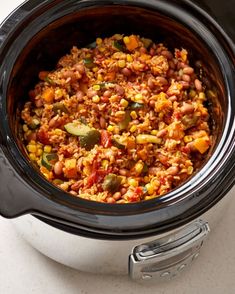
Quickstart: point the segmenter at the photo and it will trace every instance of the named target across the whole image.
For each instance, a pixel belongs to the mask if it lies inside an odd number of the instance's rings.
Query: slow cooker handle
[[[19,176],[9,162],[6,156],[0,147],[0,215],[8,218],[12,218],[23,214],[32,207],[31,206],[28,190],[29,191],[22,179]]]
[[[182,229],[154,241],[136,246],[133,250],[129,258],[129,274],[132,279],[136,281],[157,281],[168,280],[180,274],[184,270],[199,256],[199,252],[210,231],[209,224],[201,220],[197,220]]]
[[[53,204],[51,200],[44,197],[42,202],[42,196],[39,192],[29,185],[25,179],[26,174],[16,170],[16,169],[10,162],[8,158],[6,148],[2,142],[0,133],[0,215],[7,218],[13,218],[29,213],[34,213],[42,215],[46,214],[48,211],[56,208],[56,204]],[[6,152],[3,152],[4,149]]]

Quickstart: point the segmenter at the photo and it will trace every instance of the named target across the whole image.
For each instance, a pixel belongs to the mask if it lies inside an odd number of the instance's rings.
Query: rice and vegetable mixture
[[[187,50],[180,48],[171,52],[162,44],[157,44],[148,39],[135,35],[126,36],[117,34],[109,38],[97,38],[95,44],[87,48],[72,47],[70,54],[62,57],[53,71],[43,71],[38,74],[40,80],[29,94],[29,98],[21,112],[23,135],[23,139],[31,161],[39,167],[41,173],[52,183],[75,196],[95,201],[111,203],[126,203],[152,199],[168,192],[182,183],[201,165],[211,144],[208,110],[204,104],[206,100],[205,89],[199,77],[189,63]]]

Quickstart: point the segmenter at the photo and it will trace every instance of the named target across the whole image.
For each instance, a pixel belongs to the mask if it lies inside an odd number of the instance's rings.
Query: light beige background
[[[211,235],[207,243],[202,250],[201,254],[198,259],[191,268],[180,277],[168,283],[163,283],[153,286],[143,286],[129,281],[127,277],[120,277],[93,275],[76,271],[63,266],[45,257],[32,248],[17,235],[9,221],[0,217],[0,294],[94,294],[191,294],[235,294],[235,188],[232,192],[231,206],[216,230]],[[0,21],[6,16],[19,4],[23,2],[19,0],[10,0],[6,1],[0,0]]]

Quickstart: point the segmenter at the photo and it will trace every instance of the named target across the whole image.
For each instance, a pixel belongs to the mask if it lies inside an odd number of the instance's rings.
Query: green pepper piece
[[[145,163],[144,162],[144,166],[142,172],[144,174],[146,174],[147,173],[149,169],[147,164]]]
[[[119,50],[120,51],[124,51],[124,47],[122,42],[119,41],[121,40],[115,40],[113,44],[115,48]]]
[[[125,145],[124,145],[117,141],[119,140],[115,139],[112,139],[112,142],[113,146],[117,147],[119,149],[125,149],[126,148]]]
[[[116,175],[117,174],[108,174],[105,178],[103,183],[102,186],[103,190],[110,191],[108,192],[114,193],[118,191],[120,187],[122,179],[121,177]]]
[[[30,129],[34,130],[37,129],[40,125],[40,121],[38,119],[34,118],[33,118],[29,125],[28,125]]]
[[[127,129],[128,126],[130,121],[131,121],[131,119],[130,112],[128,111],[126,111],[123,119],[118,125],[120,130],[124,130]]]
[[[57,102],[53,104],[53,110],[56,114],[64,112],[65,113],[69,113],[69,112],[65,105],[61,102]]]
[[[98,84],[99,85],[101,89],[110,88],[116,87],[115,86],[115,84],[110,82],[106,82]]]
[[[95,145],[100,143],[101,134],[100,133],[98,130],[90,130],[86,135],[80,136],[80,145],[81,147],[86,149],[87,150],[91,150]]]
[[[83,58],[84,65],[88,68],[93,68],[95,65],[92,58],[85,58],[84,60]]]
[[[60,185],[64,183],[64,181],[60,179],[54,179],[53,182],[53,184],[58,186],[59,185]]]
[[[42,156],[41,164],[50,171],[51,171],[54,165],[58,160],[58,155],[54,153],[50,153],[44,152]]]
[[[53,80],[47,76],[44,80],[46,82],[52,85],[55,84]]]
[[[148,49],[153,43],[154,42],[150,39],[146,38],[141,38],[141,40],[143,43],[145,48]]]

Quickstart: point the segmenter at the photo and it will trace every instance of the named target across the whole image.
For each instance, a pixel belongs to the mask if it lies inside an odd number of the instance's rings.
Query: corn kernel
[[[95,103],[99,103],[100,101],[100,97],[97,95],[96,95],[92,97],[92,101]]]
[[[100,48],[98,49],[100,52],[104,52],[105,51],[105,47],[104,46],[100,46],[102,47],[98,47]]]
[[[108,169],[107,168],[109,164],[109,161],[105,159],[103,160],[102,160],[101,164],[104,169]]]
[[[133,61],[133,57],[129,54],[127,54],[126,58],[128,62],[132,62]]]
[[[123,99],[121,99],[120,104],[122,107],[126,108],[128,105],[129,104],[127,100]]]
[[[98,67],[94,67],[92,70],[93,72],[97,72],[98,71]]]
[[[123,39],[124,43],[127,44],[131,41],[130,40],[128,36],[125,36]]]
[[[134,118],[134,120],[138,117],[136,111],[131,111],[130,115],[133,120]]]
[[[69,184],[65,182],[64,183],[60,185],[60,188],[66,191],[68,190],[69,186]]]
[[[162,112],[159,113],[159,118],[163,118],[164,117],[164,113]]]
[[[157,135],[158,131],[156,130],[152,130],[151,133],[151,135]]]
[[[135,99],[138,103],[138,101],[142,101],[143,97],[141,93],[139,93],[135,95]]]
[[[31,140],[29,144],[31,145],[35,145],[36,144],[35,140]]]
[[[58,99],[64,96],[62,95],[64,94],[62,89],[56,89],[55,92],[55,98]]]
[[[28,127],[25,123],[23,126],[23,131],[26,132],[30,129]]]
[[[150,177],[146,176],[144,177],[144,181],[146,184],[149,183],[149,178]]]
[[[190,90],[189,95],[191,98],[195,97],[196,93],[196,91],[192,90]]]
[[[97,80],[101,82],[103,81],[103,76],[100,74],[97,75]]]
[[[63,131],[60,129],[57,128],[54,130],[54,134],[58,136],[62,135]]]
[[[206,98],[206,96],[204,92],[200,92],[199,95],[199,99],[205,100]]]
[[[31,145],[30,143],[27,147],[28,151],[31,153],[36,153],[37,149],[36,145]]]
[[[36,156],[41,156],[43,152],[41,148],[38,148],[36,152]]]
[[[187,143],[192,142],[193,138],[190,136],[185,136],[184,138],[184,142]]]
[[[132,127],[131,125],[130,132],[133,133],[137,130],[137,126],[136,125],[133,125]]]
[[[101,42],[103,42],[101,38],[96,38],[96,44],[99,45],[103,43]]]
[[[107,129],[109,132],[113,132],[114,128],[114,126],[110,125],[107,127]]]
[[[127,182],[127,177],[123,176],[119,176],[121,177],[121,185],[125,185]]]
[[[148,194],[152,195],[154,193],[154,189],[153,185],[151,185],[150,183],[145,186],[148,192]]]
[[[124,68],[126,65],[126,64],[125,60],[118,60],[118,65],[120,68]]]
[[[99,91],[100,89],[100,85],[96,84],[97,85],[93,85],[92,89],[96,91]]]
[[[71,169],[75,168],[77,163],[76,159],[72,158],[73,159],[66,159],[65,164],[65,168],[67,169]]]
[[[128,178],[128,183],[130,186],[137,187],[139,184],[137,180],[132,178],[130,178],[129,180]]]
[[[137,162],[139,163],[136,163],[135,167],[135,171],[139,174],[142,172],[144,165],[142,162]]]
[[[30,160],[35,161],[37,160],[36,155],[34,153],[30,153],[29,156]]]
[[[45,145],[44,148],[44,152],[49,153],[51,152],[52,148],[51,146],[47,145]]]

